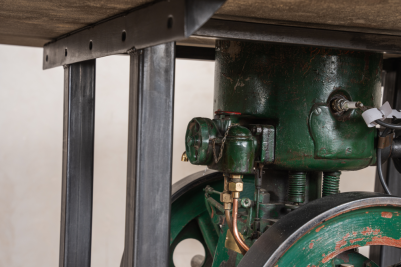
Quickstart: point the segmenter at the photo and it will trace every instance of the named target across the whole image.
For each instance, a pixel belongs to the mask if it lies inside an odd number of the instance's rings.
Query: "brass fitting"
[[[233,179],[242,179],[243,177],[243,175],[237,174],[230,174],[230,178]]]
[[[227,192],[222,192],[220,195],[220,201],[224,203],[231,203],[232,201],[231,194]]]
[[[186,151],[184,151],[181,157],[181,161],[184,162],[188,162],[189,160],[187,156]]]
[[[240,196],[240,192],[232,192],[232,198],[234,199],[238,199]]]
[[[241,182],[229,182],[229,191],[242,192],[243,190],[243,183]]]
[[[224,209],[226,210],[230,210],[231,208],[231,203],[229,202],[225,203],[224,204]]]

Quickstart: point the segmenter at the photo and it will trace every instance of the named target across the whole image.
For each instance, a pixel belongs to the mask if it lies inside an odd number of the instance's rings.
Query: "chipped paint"
[[[359,245],[350,245],[352,246],[345,247],[343,248],[330,253],[325,257],[323,258],[322,263],[326,263],[333,258],[343,252],[348,250],[353,249],[360,247]]]
[[[371,235],[371,234],[375,235],[379,234],[380,230],[381,229],[377,229],[373,230],[373,229],[369,227],[365,227],[367,228],[364,228],[364,230],[360,232],[364,235]]]
[[[315,230],[317,231],[315,232],[319,232],[323,227],[324,229],[324,225],[323,225]]]
[[[372,238],[372,241],[366,243],[366,245],[382,245],[396,247],[401,248],[401,238],[397,240],[390,237],[384,236],[376,236]]]
[[[393,214],[390,212],[382,212],[381,215],[381,217],[386,218],[392,218]]]
[[[349,233],[345,235],[340,241],[336,242],[335,250],[339,250],[341,247],[346,245],[347,243],[346,239],[351,236],[350,235]]]
[[[358,239],[354,239],[350,240],[351,245],[352,244],[356,242],[362,241],[365,239],[363,238],[356,238]]]

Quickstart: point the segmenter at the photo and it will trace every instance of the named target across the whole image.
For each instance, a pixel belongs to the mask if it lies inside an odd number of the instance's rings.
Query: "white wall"
[[[43,71],[41,67],[43,49],[0,45],[0,266],[17,267],[21,266],[42,267],[58,265],[61,186],[62,118],[63,110],[63,68],[59,68]],[[125,202],[128,104],[128,75],[129,59],[126,55],[97,59],[95,159],[92,265],[98,267],[119,266],[123,247]],[[184,137],[187,124],[193,117],[212,117],[214,64],[210,62],[177,60],[176,73],[176,83],[173,168],[173,182],[189,174],[205,168],[181,162],[180,157],[184,149]],[[344,173],[341,183],[341,191],[373,191],[374,168],[368,168],[361,171]]]

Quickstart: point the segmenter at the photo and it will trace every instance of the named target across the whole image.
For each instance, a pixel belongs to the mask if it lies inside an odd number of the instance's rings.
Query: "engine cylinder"
[[[355,170],[364,168],[376,162],[374,142],[376,134],[375,129],[367,127],[358,110],[350,110],[343,112],[338,112],[332,108],[332,102],[340,98],[350,101],[359,101],[369,107],[380,107],[382,54],[370,52],[340,50],[317,47],[311,47],[223,40],[217,42],[216,57],[214,103],[214,111],[239,112],[241,121],[257,124],[271,125],[275,126],[275,158],[271,168],[296,171],[308,171],[317,170],[322,171]]]

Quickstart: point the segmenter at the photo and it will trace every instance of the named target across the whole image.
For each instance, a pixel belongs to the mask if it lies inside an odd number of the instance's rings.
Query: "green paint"
[[[241,113],[240,122],[268,124],[275,126],[275,159],[272,168],[299,171],[317,170],[322,171],[353,170],[365,168],[375,162],[375,152],[374,147],[375,129],[368,128],[357,111],[348,111],[339,117],[331,112],[328,107],[333,96],[341,95],[355,101],[360,101],[366,106],[378,107],[380,105],[381,87],[380,81],[382,60],[382,55],[378,53],[338,50],[322,48],[233,41],[218,41],[216,56],[214,109]]]
[[[195,165],[208,165],[212,160],[212,152],[211,147],[209,143],[209,139],[215,138],[217,134],[217,128],[215,124],[210,119],[204,118],[194,118],[188,124],[185,138],[186,150],[187,155],[190,162]]]
[[[335,256],[344,251],[354,248],[371,245],[384,245],[401,247],[401,233],[399,230],[401,227],[401,211],[399,207],[388,207],[374,207],[351,211],[328,220],[310,230],[293,244],[274,266],[304,266],[313,265],[322,267],[327,266],[332,266],[331,261]],[[364,265],[355,265],[358,267]]]
[[[349,252],[344,252],[342,255],[337,258],[331,260],[331,265],[329,265],[334,267],[339,266],[344,263],[347,264],[353,265],[355,267],[379,267],[379,265],[378,265],[364,256],[356,252],[352,251],[347,251]]]
[[[220,255],[224,254],[224,244],[219,246],[220,239],[225,240],[224,228],[226,224],[220,230],[219,223],[224,222],[224,215],[206,200],[204,189],[208,185],[217,191],[223,191],[223,175],[219,181],[213,182],[201,183],[198,186],[187,192],[178,199],[172,203],[171,212],[170,241],[170,267],[174,267],[172,260],[174,249],[180,241],[189,238],[193,238],[199,240],[204,246],[206,253],[211,260],[216,255]],[[243,179],[244,189],[240,196],[251,198],[254,192],[254,180],[252,175],[245,175]],[[207,197],[212,197],[219,202],[218,195],[214,194]],[[244,227],[243,220],[240,220],[239,226],[243,231]],[[209,253],[217,243],[217,247],[214,253]],[[240,209],[242,212],[246,209]]]
[[[323,175],[323,180],[322,195],[323,197],[326,196],[339,193],[339,188],[340,178],[341,172],[324,172]]]
[[[303,203],[305,200],[306,179],[307,172],[289,172],[289,187],[288,198],[290,202],[301,203]]]
[[[218,240],[218,235],[215,230],[212,221],[210,220],[210,216],[208,212],[205,212],[197,218],[198,224],[205,242],[209,251],[212,255],[214,255],[216,248]]]

